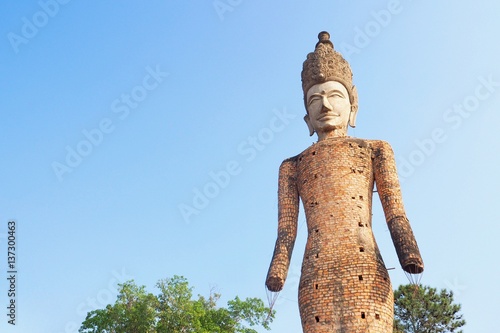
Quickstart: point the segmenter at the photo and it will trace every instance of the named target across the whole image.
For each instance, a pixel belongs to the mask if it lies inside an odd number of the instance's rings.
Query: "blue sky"
[[[314,142],[304,122],[300,72],[307,53],[313,51],[319,31],[328,30],[335,45],[351,63],[360,100],[357,128],[349,130],[352,136],[390,141],[396,154],[406,208],[425,262],[424,284],[453,290],[466,318],[466,332],[492,332],[497,330],[495,286],[499,270],[495,260],[499,216],[498,131],[500,96],[499,4],[492,1],[459,2],[452,5],[427,1],[394,0],[374,1],[205,1],[199,2],[161,1],[97,2],[44,0],[0,3],[0,130],[2,134],[0,180],[0,267],[6,277],[6,236],[8,220],[17,221],[18,307],[16,328],[7,324],[6,314],[1,314],[1,332],[75,332],[86,312],[114,301],[116,283],[131,279],[155,292],[153,285],[160,279],[183,274],[200,294],[206,295],[216,285],[226,301],[236,296],[266,298],[264,282],[274,245],[277,220],[277,171],[282,160],[297,154]],[[277,302],[272,332],[301,332],[296,294],[306,231],[303,214],[288,281]],[[373,216],[376,238],[390,272],[394,288],[408,280],[399,266],[377,197]],[[0,279],[1,309],[7,307],[7,280]]]

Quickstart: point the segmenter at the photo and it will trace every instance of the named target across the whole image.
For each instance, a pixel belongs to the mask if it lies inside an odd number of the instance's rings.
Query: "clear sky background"
[[[30,1],[0,3],[0,157],[0,332],[75,332],[87,312],[115,301],[116,283],[131,279],[155,293],[156,280],[183,274],[195,288],[195,294],[207,295],[214,285],[223,294],[222,304],[235,296],[266,298],[264,282],[276,239],[278,167],[283,159],[296,155],[314,142],[304,122],[300,72],[307,53],[313,51],[319,31],[328,30],[336,47],[351,63],[360,101],[357,128],[349,130],[352,136],[390,141],[398,163],[405,205],[426,265],[422,284],[453,290],[467,322],[465,332],[496,332],[498,328],[498,236],[500,232],[499,194],[500,48],[500,4],[490,0],[448,2],[399,0],[355,1],[155,1]],[[278,313],[271,332],[284,333],[301,332],[296,292],[307,229],[303,213],[299,219],[300,229],[288,280],[274,308]],[[18,313],[16,327],[7,324],[6,222],[17,220]],[[376,196],[373,219],[377,240],[395,287],[408,282],[400,267]]]

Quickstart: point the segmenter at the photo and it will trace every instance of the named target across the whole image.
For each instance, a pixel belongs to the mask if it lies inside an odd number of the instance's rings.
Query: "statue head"
[[[321,32],[318,36],[319,40],[317,44],[314,52],[308,54],[307,59],[303,62],[302,79],[302,85],[304,96],[304,101],[307,113],[304,118],[309,128],[310,136],[317,132],[319,141],[332,132],[334,136],[344,136],[347,132],[348,125],[355,127],[356,118],[358,107],[358,98],[356,89],[352,82],[352,72],[349,65],[340,53],[336,52],[331,41],[329,40],[330,36],[327,32]]]

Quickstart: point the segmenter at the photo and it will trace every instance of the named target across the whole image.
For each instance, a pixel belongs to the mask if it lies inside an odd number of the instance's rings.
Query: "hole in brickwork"
[[[364,226],[362,222],[358,222],[358,224],[361,228],[362,227]]]
[[[314,151],[313,150],[312,155],[316,155],[316,152]]]
[[[319,258],[319,253],[317,253],[316,256],[316,258]]]
[[[319,322],[320,320],[319,316],[316,316],[315,318],[316,322]]]
[[[317,179],[318,178],[317,174],[314,174],[314,178]]]
[[[379,314],[375,314],[375,317],[378,321],[380,319],[380,315]]]
[[[319,286],[318,284],[315,284],[315,288],[316,290],[320,287]]]
[[[361,318],[364,319],[366,318],[365,312],[361,312]]]
[[[319,229],[315,229],[315,232],[318,233],[319,231]]]
[[[363,196],[359,196],[360,201],[361,200],[364,200]]]
[[[355,198],[355,196],[350,197],[354,200]]]
[[[359,248],[360,252],[364,252],[365,251],[364,247],[361,247]]]
[[[361,275],[358,276],[359,280],[359,281],[363,281],[363,276]]]

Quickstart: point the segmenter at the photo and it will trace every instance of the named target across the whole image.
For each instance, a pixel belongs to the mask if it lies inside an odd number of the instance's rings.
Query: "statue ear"
[[[358,97],[357,90],[355,86],[353,86],[351,91],[352,95],[351,102],[351,109],[349,117],[349,126],[353,127],[353,129],[356,125],[356,120],[358,109]]]
[[[313,127],[310,121],[309,115],[307,113],[303,118],[306,123],[308,127],[310,136],[312,136],[314,133],[315,132]]]
[[[358,106],[357,105],[353,105],[352,107],[351,105],[351,111],[349,117],[349,126],[353,128],[356,126],[356,119],[358,110]]]

